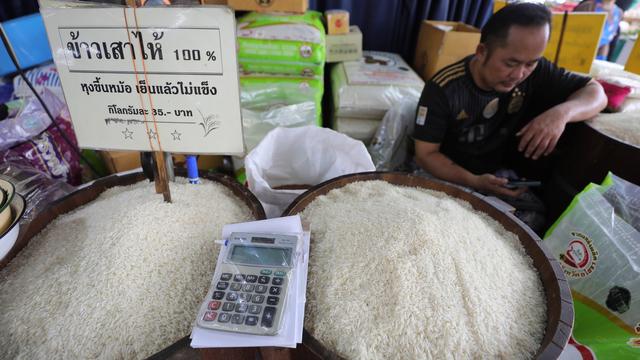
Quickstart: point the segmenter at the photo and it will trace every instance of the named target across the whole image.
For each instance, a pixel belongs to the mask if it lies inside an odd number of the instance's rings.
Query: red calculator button
[[[206,311],[203,317],[203,320],[206,321],[215,321],[215,320],[217,316],[217,312],[211,311]]]
[[[208,305],[208,308],[211,310],[218,310],[220,308],[221,304],[221,302],[219,301],[210,301]]]

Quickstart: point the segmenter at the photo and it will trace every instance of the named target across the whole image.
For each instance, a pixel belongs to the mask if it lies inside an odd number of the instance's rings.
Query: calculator
[[[293,235],[246,233],[232,233],[221,253],[222,259],[216,268],[211,288],[199,312],[197,322],[198,326],[211,329],[261,335],[276,335],[282,327],[284,313],[287,300],[298,243],[298,237]]]

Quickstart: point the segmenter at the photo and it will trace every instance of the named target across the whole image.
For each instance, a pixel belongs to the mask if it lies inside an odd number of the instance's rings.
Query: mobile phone
[[[504,186],[508,188],[529,187],[537,187],[541,186],[541,181],[521,180],[511,180]]]

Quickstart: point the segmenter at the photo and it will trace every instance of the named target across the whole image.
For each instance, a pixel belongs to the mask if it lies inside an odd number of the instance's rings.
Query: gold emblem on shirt
[[[524,99],[525,93],[520,90],[519,88],[515,88],[511,95],[511,98],[507,108],[507,113],[509,114],[513,114],[519,111],[522,107]]]
[[[460,120],[459,121],[468,119],[469,117],[465,110],[464,109],[460,111],[456,118],[456,120]]]

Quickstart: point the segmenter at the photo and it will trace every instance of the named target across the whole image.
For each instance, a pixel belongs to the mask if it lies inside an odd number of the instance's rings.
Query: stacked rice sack
[[[425,83],[399,55],[391,53],[364,51],[363,56],[359,61],[342,62],[331,69],[331,82],[334,108],[333,117],[333,125],[334,129],[368,144],[385,114],[392,106],[400,101],[413,101],[417,104]]]
[[[268,132],[279,126],[292,127],[312,125],[322,126],[321,104],[324,87],[323,81],[325,57],[325,34],[321,13],[309,10],[305,14],[263,13],[252,12],[238,19],[237,33],[238,43],[238,58],[240,70],[241,100],[244,136],[248,153],[256,146]],[[244,171],[242,159],[234,157],[234,165],[238,179],[244,182]]]

